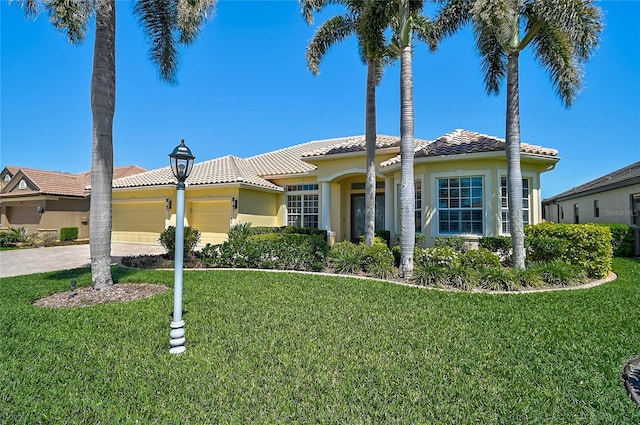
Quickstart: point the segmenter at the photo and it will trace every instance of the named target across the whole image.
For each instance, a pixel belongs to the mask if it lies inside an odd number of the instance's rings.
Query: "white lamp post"
[[[184,248],[184,212],[185,208],[184,201],[185,181],[191,172],[195,158],[189,148],[185,144],[183,139],[181,143],[169,154],[171,167],[173,173],[177,180],[176,220],[175,239],[175,261],[174,292],[174,300],[173,319],[171,323],[170,340],[170,348],[169,352],[172,354],[178,354],[185,351],[185,339],[184,322],[182,319],[182,300]]]

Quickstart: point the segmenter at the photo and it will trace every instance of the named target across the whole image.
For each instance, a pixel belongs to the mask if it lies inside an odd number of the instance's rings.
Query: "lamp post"
[[[185,208],[184,201],[185,181],[189,176],[191,172],[195,158],[189,149],[185,144],[183,139],[180,143],[169,156],[171,168],[173,173],[177,180],[175,246],[174,302],[173,319],[171,323],[170,340],[170,354],[178,354],[185,351],[185,339],[184,322],[182,319],[182,303],[184,235],[184,212]]]

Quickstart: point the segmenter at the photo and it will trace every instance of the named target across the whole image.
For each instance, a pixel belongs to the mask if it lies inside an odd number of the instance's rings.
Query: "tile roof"
[[[41,194],[52,195],[58,195],[78,197],[84,197],[89,195],[85,193],[85,177],[81,174],[75,174],[26,168],[20,167],[19,172],[14,175],[14,178],[22,179],[21,173],[38,188],[37,192]],[[8,189],[6,185],[4,192]]]
[[[233,156],[228,156],[194,164],[193,170],[186,183],[190,185],[198,185],[232,183],[241,183],[278,190],[283,189],[264,178],[270,176],[305,174],[311,172],[316,169],[316,165],[311,164],[303,159],[349,152],[364,151],[364,135],[312,141],[243,159]],[[132,176],[114,180],[113,188],[120,188],[174,184],[175,180],[169,167],[165,167]],[[385,136],[379,135],[377,145],[379,149],[399,145],[399,137]]]
[[[640,183],[640,161],[639,161],[600,177],[544,200],[544,202],[565,199],[569,199],[590,194],[597,193],[611,189],[627,186]]]
[[[14,174],[14,178],[22,179],[23,175],[37,187],[36,193],[47,195],[82,197],[89,196],[89,193],[85,190],[91,179],[91,172],[85,172],[76,174],[54,171],[41,170],[22,167],[12,167],[6,166],[9,170],[13,169],[17,170]],[[136,166],[126,166],[114,168],[114,176],[128,175],[145,170]],[[9,192],[10,186],[8,185],[2,190],[2,195],[15,194],[15,192]]]
[[[457,129],[431,142],[416,143],[415,158],[468,154],[486,152],[504,151],[506,146],[505,140],[501,138],[490,136],[461,129]],[[521,143],[521,152],[552,157],[557,157],[558,153],[557,150],[546,148],[539,146]],[[400,163],[400,155],[382,163],[380,167],[386,167],[395,164]]]
[[[243,183],[259,187],[263,187],[280,191],[282,188],[260,177],[252,165],[248,160],[232,156],[227,156],[195,164],[192,171],[186,182],[189,185],[200,185],[234,183]],[[164,185],[170,185],[175,184],[176,180],[169,166],[163,168],[154,170],[114,180],[113,187],[118,188]]]
[[[306,152],[303,156],[304,158],[308,158],[353,152],[360,152],[365,151],[365,135],[359,135],[357,136],[346,137],[326,140],[327,143],[313,150]],[[376,149],[381,149],[393,147],[399,147],[400,143],[400,138],[396,136],[377,135],[376,142]],[[415,143],[419,143],[417,139]]]

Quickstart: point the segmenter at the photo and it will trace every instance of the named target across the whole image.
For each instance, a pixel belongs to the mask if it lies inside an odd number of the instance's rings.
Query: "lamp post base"
[[[178,322],[171,322],[170,327],[171,327],[170,338],[171,336],[170,343],[171,348],[169,349],[170,354],[180,354],[186,350],[185,343],[185,338],[184,321],[182,320]]]

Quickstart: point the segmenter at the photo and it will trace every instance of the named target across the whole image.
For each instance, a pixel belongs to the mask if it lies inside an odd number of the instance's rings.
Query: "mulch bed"
[[[87,307],[102,304],[117,302],[122,302],[145,298],[160,294],[168,290],[168,286],[146,283],[122,283],[114,284],[111,288],[100,290],[95,290],[90,287],[85,287],[79,288],[74,291],[75,295],[71,297],[71,291],[60,292],[37,300],[32,305],[44,307]]]

